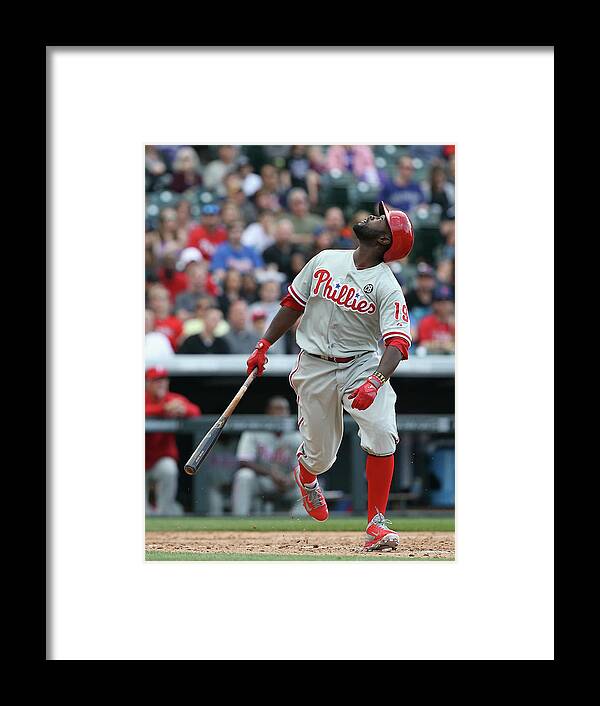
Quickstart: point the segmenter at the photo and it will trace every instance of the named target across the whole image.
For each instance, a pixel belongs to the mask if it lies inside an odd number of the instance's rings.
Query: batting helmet
[[[392,243],[384,255],[384,262],[388,262],[401,259],[407,256],[412,249],[414,242],[414,236],[413,227],[406,213],[399,210],[389,210],[383,201],[378,203],[377,210],[378,215],[385,215],[387,223],[390,229],[392,237]]]

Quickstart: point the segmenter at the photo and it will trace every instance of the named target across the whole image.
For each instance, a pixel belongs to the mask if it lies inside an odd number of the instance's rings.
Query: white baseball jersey
[[[288,292],[296,302],[306,308],[297,330],[296,339],[299,347],[309,353],[341,357],[347,357],[368,352],[377,352],[379,340],[399,336],[411,343],[410,320],[403,292],[389,266],[383,262],[373,267],[359,270],[354,263],[353,250],[324,250],[309,261],[288,287]]]
[[[244,431],[241,436],[238,444],[236,456],[240,462],[249,461],[262,464],[276,464],[284,469],[292,470],[296,459],[296,453],[301,435],[297,432],[290,432],[279,434],[268,431]]]

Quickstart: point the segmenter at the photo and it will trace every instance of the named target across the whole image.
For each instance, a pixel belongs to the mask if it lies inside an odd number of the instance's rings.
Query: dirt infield
[[[146,531],[146,551],[173,552],[187,552],[201,554],[245,554],[252,555],[269,554],[293,555],[352,556],[362,554],[363,532],[312,532],[308,533],[288,531],[284,532],[184,532],[172,532]],[[420,558],[454,559],[454,532],[399,532],[400,542],[398,549],[393,554],[400,556]]]

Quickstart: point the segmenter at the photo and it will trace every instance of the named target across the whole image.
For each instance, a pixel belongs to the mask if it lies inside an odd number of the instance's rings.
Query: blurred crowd
[[[146,364],[164,365],[173,354],[249,354],[275,315],[288,285],[308,260],[323,249],[357,247],[352,226],[374,210],[379,199],[408,213],[415,228],[415,248],[405,260],[390,264],[405,293],[411,319],[413,342],[411,355],[454,353],[454,147],[417,145],[339,146],[207,146],[147,145],[145,151],[146,224],[145,237]],[[293,329],[270,349],[270,354],[298,352]]]

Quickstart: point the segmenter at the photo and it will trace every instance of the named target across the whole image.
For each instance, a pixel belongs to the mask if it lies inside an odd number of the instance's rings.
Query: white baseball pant
[[[389,382],[383,385],[370,407],[365,410],[353,409],[347,395],[366,381],[379,365],[380,357],[377,353],[366,353],[347,363],[338,363],[317,358],[301,350],[295,367],[290,374],[290,383],[297,396],[298,410],[298,426],[303,440],[298,450],[298,457],[302,464],[309,472],[318,475],[325,472],[334,464],[343,436],[343,414],[345,410],[357,422],[361,447],[369,454],[377,456],[393,455],[399,440],[396,423],[395,405],[396,395]]]
[[[163,457],[156,462],[152,467],[145,472],[146,514],[171,515],[182,515],[182,510],[181,505],[176,502],[176,498],[178,485],[178,467],[176,461],[170,457]],[[150,486],[153,481],[155,483],[156,511],[154,511],[149,502],[149,496]]]

